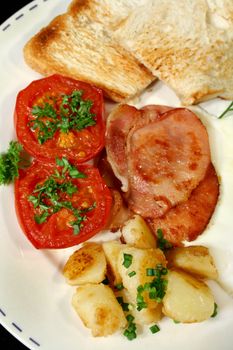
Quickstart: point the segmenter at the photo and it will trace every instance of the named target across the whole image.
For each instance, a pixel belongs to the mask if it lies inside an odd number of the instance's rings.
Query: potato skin
[[[217,280],[218,276],[218,273],[212,257],[209,252],[209,249],[203,246],[190,246],[188,247],[183,247],[175,248],[169,251],[167,255],[168,263],[168,267],[175,267],[183,270],[200,277],[201,278],[207,278]]]
[[[68,284],[73,285],[80,285],[88,283],[98,283],[102,282],[105,278],[106,270],[106,261],[104,253],[101,244],[96,243],[92,242],[88,242],[83,245],[83,247],[76,251],[70,256],[63,269],[63,274],[66,278]]]
[[[166,293],[163,299],[163,313],[174,320],[184,323],[188,323],[201,322],[209,318],[213,314],[214,308],[214,298],[209,288],[205,283],[182,271],[176,270],[170,270],[167,276],[168,284]]]
[[[102,284],[87,284],[77,288],[76,292],[73,296],[72,300],[72,304],[75,310],[87,328],[90,328],[94,337],[105,336],[110,335],[114,333],[118,330],[125,327],[127,323],[124,313],[113,292],[110,287]]]
[[[122,234],[122,237],[125,243],[134,246],[134,247],[143,249],[146,248],[156,248],[156,239],[154,235],[147,224],[144,220],[140,215],[134,215],[133,217],[126,222],[123,226],[121,230]]]

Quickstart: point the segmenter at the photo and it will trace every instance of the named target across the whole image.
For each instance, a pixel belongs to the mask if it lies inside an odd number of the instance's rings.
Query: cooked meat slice
[[[125,148],[127,136],[129,132],[133,125],[134,121],[139,115],[140,118],[141,112],[134,107],[127,105],[120,105],[112,111],[107,120],[106,145],[107,157],[108,161],[111,165],[115,175],[121,182],[123,191],[128,191],[128,177],[127,162]]]
[[[127,193],[128,189],[128,171],[126,149],[126,144],[128,136],[137,129],[157,119],[159,115],[171,109],[171,107],[156,105],[151,105],[144,107],[140,110],[137,110],[135,107],[127,105],[120,105],[111,112],[107,120],[106,146],[108,161],[111,165],[115,175],[122,183],[122,190]]]
[[[157,120],[137,129],[128,136],[127,143],[127,154],[128,164],[129,186],[130,190],[128,200],[130,206],[133,211],[145,217],[150,217],[154,218],[162,216],[172,207],[187,200],[193,190],[205,176],[208,167],[210,162],[210,152],[208,136],[206,129],[197,116],[189,110],[181,108],[177,108],[163,114]]]
[[[185,202],[169,210],[167,214],[160,218],[149,219],[148,222],[155,233],[158,229],[162,229],[164,237],[175,246],[180,246],[184,240],[193,241],[200,234],[204,231],[214,211],[217,201],[219,193],[219,185],[217,176],[214,168],[212,164],[210,164],[203,182],[202,180],[199,185],[192,193],[189,199]]]

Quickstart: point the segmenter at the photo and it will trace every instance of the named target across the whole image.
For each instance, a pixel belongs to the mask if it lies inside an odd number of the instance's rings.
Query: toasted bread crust
[[[24,57],[26,62],[30,67],[43,75],[47,75],[58,73],[93,84],[103,89],[106,96],[117,102],[121,102],[139,93],[155,79],[148,69],[144,66],[130,53],[117,43],[105,29],[102,23],[92,20],[85,14],[90,4],[90,0],[76,0],[71,5],[67,13],[61,15],[54,18],[50,24],[39,31],[24,47]]]

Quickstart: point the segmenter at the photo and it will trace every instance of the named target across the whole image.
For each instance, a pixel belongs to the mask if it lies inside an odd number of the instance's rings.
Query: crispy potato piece
[[[188,323],[199,322],[203,321],[207,319],[213,314],[214,308],[214,298],[208,286],[203,282],[184,272],[176,270],[170,270],[167,276],[168,284],[166,294],[163,300],[163,313],[174,320],[184,323]]]
[[[212,257],[209,252],[208,248],[201,246],[190,246],[188,247],[183,247],[175,248],[169,251],[167,255],[168,262],[169,266],[174,267],[180,268],[190,273],[198,276],[202,278],[207,278],[215,280],[218,278],[218,273],[216,268]]]
[[[138,295],[137,289],[139,285],[143,285],[148,282],[152,281],[154,277],[152,276],[147,276],[146,269],[149,268],[155,268],[159,263],[166,267],[166,261],[165,257],[163,253],[160,249],[148,248],[150,249],[142,249],[131,247],[126,247],[121,250],[119,255],[118,262],[118,270],[122,278],[123,284],[128,291],[136,304],[137,293]],[[149,298],[148,292],[143,292],[144,300],[149,308],[154,308],[157,306],[157,302],[154,300]],[[132,261],[131,265],[127,268],[123,265],[124,259],[125,254],[132,256]],[[129,274],[131,272],[135,272],[134,276],[130,277]]]
[[[114,333],[118,330],[125,327],[127,323],[124,313],[113,292],[110,287],[102,284],[87,284],[78,288],[72,299],[72,305],[87,328],[90,328],[94,337],[102,336],[106,336],[110,335]]]
[[[134,318],[134,322],[139,325],[148,325],[152,323],[158,322],[162,317],[162,303],[158,304],[155,308],[146,308],[139,311],[138,312],[137,307],[133,300],[128,291],[124,288],[123,290],[115,292],[117,297],[122,297],[124,303],[128,303],[129,305],[129,312]]]
[[[68,284],[73,285],[80,285],[88,283],[100,283],[105,279],[106,269],[107,266],[105,257],[104,252],[101,245],[96,243],[86,242],[82,248],[74,252],[69,258],[65,265],[63,270],[63,274],[66,278]]]
[[[107,274],[109,278],[113,285],[114,285],[118,284],[122,282],[122,279],[118,271],[117,265],[119,253],[124,245],[117,241],[107,241],[109,242],[104,242],[102,245],[105,255],[107,262]]]
[[[147,325],[160,321],[162,317],[162,305],[160,302],[156,307],[143,309],[139,311],[135,308],[132,310],[132,314],[135,318],[134,322],[137,324],[142,325]]]
[[[121,230],[123,239],[124,239],[124,242],[137,248],[156,248],[156,239],[149,227],[144,220],[140,215],[134,215],[134,217],[128,220],[124,225]]]

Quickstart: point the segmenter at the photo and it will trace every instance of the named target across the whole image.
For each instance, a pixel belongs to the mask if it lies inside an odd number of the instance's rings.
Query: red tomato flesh
[[[86,178],[70,178],[68,175],[68,179],[73,185],[77,187],[77,191],[70,196],[63,194],[62,200],[69,200],[74,208],[80,209],[84,209],[94,205],[93,209],[85,213],[86,219],[82,221],[82,225],[79,233],[75,234],[71,223],[75,218],[71,210],[66,208],[62,208],[58,211],[50,215],[45,222],[38,224],[35,220],[35,215],[37,210],[29,199],[38,184],[42,185],[45,181],[53,175],[55,171],[60,169],[54,162],[44,163],[38,161],[34,161],[32,165],[26,170],[20,171],[20,175],[15,184],[15,203],[18,219],[22,229],[27,237],[35,247],[39,249],[60,248],[64,248],[76,245],[90,238],[103,229],[107,222],[110,211],[112,200],[110,192],[100,175],[98,169],[88,165],[78,165],[79,171],[85,174]],[[73,163],[76,167],[78,163]]]
[[[17,138],[27,152],[38,159],[43,160],[55,160],[56,157],[65,157],[69,160],[74,160],[79,163],[83,163],[97,155],[104,146],[105,125],[103,119],[104,110],[103,95],[101,90],[87,83],[79,81],[56,74],[45,78],[34,81],[18,94],[16,102],[15,113],[15,123]],[[82,98],[85,102],[88,100],[92,102],[90,113],[93,114],[95,125],[88,126],[80,130],[74,128],[65,132],[58,128],[55,132],[52,138],[48,139],[41,145],[38,139],[38,129],[33,130],[32,125],[32,121],[36,119],[32,112],[34,106],[40,107],[48,104],[56,110],[57,114],[57,121],[61,120],[60,106],[62,100],[62,96],[66,95],[70,95],[75,91],[82,90]],[[41,120],[45,123],[47,121],[54,121],[48,116],[44,116]],[[68,107],[71,111],[69,104]]]

